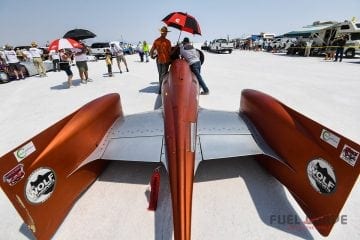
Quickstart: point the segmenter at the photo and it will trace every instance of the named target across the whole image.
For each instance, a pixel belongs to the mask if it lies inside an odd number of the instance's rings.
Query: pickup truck
[[[230,54],[234,48],[234,43],[232,42],[230,42],[226,39],[216,39],[212,41],[211,41],[209,45],[209,50],[210,52],[223,53],[227,52]]]
[[[98,59],[103,58],[105,58],[105,51],[106,49],[110,49],[110,42],[97,42],[92,44],[90,50],[90,54]]]

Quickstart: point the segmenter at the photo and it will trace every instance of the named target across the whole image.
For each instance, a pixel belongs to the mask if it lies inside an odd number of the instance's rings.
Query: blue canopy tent
[[[260,35],[251,35],[250,39],[253,41],[259,40],[261,37]]]

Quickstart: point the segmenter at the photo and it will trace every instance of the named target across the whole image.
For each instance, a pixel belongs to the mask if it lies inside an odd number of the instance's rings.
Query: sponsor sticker
[[[333,133],[325,129],[323,129],[321,133],[320,138],[329,144],[336,148],[337,148],[340,141],[340,137],[339,137]]]
[[[14,154],[18,162],[20,162],[32,153],[36,151],[36,149],[32,141],[28,143],[15,151]]]
[[[311,160],[308,165],[307,168],[307,172],[309,180],[313,188],[318,192],[322,194],[329,194],[336,190],[336,178],[335,173],[332,167],[328,162],[321,158],[316,158],[318,159]]]
[[[345,161],[349,164],[354,167],[358,159],[359,155],[359,151],[357,151],[349,146],[345,144],[340,155],[340,158]]]
[[[56,181],[55,172],[51,169],[46,167],[42,167],[37,169],[33,171],[27,180],[27,182],[25,188],[25,194],[26,198],[30,203],[37,204],[45,202],[51,195],[53,193],[55,186]]]
[[[25,174],[24,170],[24,166],[23,164],[19,164],[16,166],[3,176],[3,181],[8,183],[10,186],[14,186],[17,183],[23,178],[24,178]]]

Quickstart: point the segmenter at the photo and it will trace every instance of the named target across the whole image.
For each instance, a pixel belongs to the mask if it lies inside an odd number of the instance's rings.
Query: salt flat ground
[[[233,111],[238,111],[239,107],[241,90],[247,88],[260,90],[269,94],[291,107],[318,122],[360,144],[360,59],[345,59],[342,63],[326,62],[321,58],[290,57],[285,55],[260,52],[235,51],[231,54],[217,54],[205,53],[205,63],[202,70],[204,78],[210,89],[210,96],[200,96],[200,105],[205,108]],[[281,223],[283,216],[305,221],[305,216],[298,205],[284,187],[265,171],[252,158],[216,160],[200,164],[195,179],[193,199],[192,239],[322,239],[321,235],[308,224]],[[125,115],[152,110],[158,104],[157,85],[157,72],[155,62],[141,63],[137,55],[127,56],[130,72],[120,73],[114,64],[115,78],[106,77],[106,67],[103,60],[89,63],[89,75],[94,81],[85,85],[80,83],[76,68],[72,67],[75,77],[75,87],[69,89],[65,88],[66,77],[64,72],[49,72],[47,78],[32,77],[25,80],[0,85],[0,155],[4,154],[71,113],[89,101],[105,94],[115,92],[120,93]],[[171,203],[167,176],[165,170],[161,169],[161,185],[158,208],[156,212],[147,211],[147,196],[148,184],[152,171],[158,165],[123,162],[113,162],[81,198],[76,203],[55,235],[52,239],[163,239],[168,240],[172,238],[172,220]],[[360,239],[360,186],[357,182],[341,214],[347,218],[346,224],[336,223],[328,239]],[[0,239],[32,239],[31,234],[2,191],[0,191]],[[271,221],[271,216],[280,216],[280,221]]]

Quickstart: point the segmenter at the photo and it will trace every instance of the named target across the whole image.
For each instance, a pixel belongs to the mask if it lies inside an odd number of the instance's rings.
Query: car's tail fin
[[[360,173],[359,154],[360,146],[352,141],[298,113],[271,97],[260,92],[252,90],[243,90],[241,104],[241,111],[252,123],[265,141],[281,160],[277,160],[269,156],[259,156],[260,163],[275,177],[288,188],[305,213],[319,232],[325,236],[329,234]]]
[[[102,160],[92,162],[74,171],[98,146],[107,131],[117,118],[122,115],[119,94],[112,94],[97,99],[87,104],[75,112],[39,134],[0,158],[0,174],[2,178],[0,186],[30,229],[38,239],[50,239],[78,197],[97,177],[102,171],[105,166],[106,162]]]

